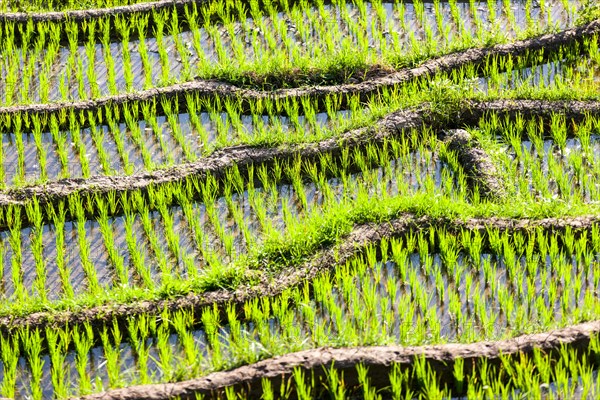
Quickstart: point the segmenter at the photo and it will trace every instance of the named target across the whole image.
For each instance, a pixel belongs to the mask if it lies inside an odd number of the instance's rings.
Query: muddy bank
[[[405,110],[389,114],[371,126],[348,131],[342,135],[312,143],[288,144],[272,147],[254,147],[246,145],[234,146],[220,150],[196,162],[177,165],[166,169],[121,176],[95,176],[88,178],[70,178],[39,185],[0,191],[0,208],[12,205],[25,205],[35,199],[41,205],[56,204],[61,201],[67,201],[72,195],[83,199],[115,192],[117,199],[127,193],[139,191],[146,195],[149,188],[172,183],[182,183],[191,178],[202,180],[209,175],[219,179],[227,179],[226,172],[233,167],[237,167],[242,176],[246,176],[249,166],[270,166],[277,161],[281,163],[290,162],[299,157],[305,160],[316,160],[324,154],[330,154],[336,157],[343,148],[360,148],[368,144],[381,144],[387,139],[400,136],[407,130],[422,127],[425,123],[436,124],[425,110]],[[6,223],[0,220],[0,229],[6,228]],[[24,219],[25,225],[30,222]],[[25,212],[21,217],[26,218]],[[95,216],[89,213],[90,218]]]
[[[179,30],[184,31],[191,29],[187,13],[196,7],[199,12],[197,18],[194,22],[199,26],[208,23],[222,22],[221,17],[214,13],[209,17],[201,11],[203,7],[209,7],[215,4],[216,0],[159,0],[157,1],[145,1],[129,5],[99,8],[76,9],[57,11],[13,12],[0,12],[0,24],[9,24],[14,27],[15,41],[18,48],[22,45],[22,38],[21,31],[26,32],[29,28],[34,30],[30,33],[34,37],[38,34],[39,24],[51,24],[58,25],[61,29],[61,42],[65,45],[69,44],[65,24],[74,22],[79,25],[77,41],[82,44],[88,41],[90,37],[89,31],[82,27],[88,21],[103,19],[112,24],[118,19],[130,19],[140,15],[147,14],[148,22],[144,33],[146,38],[155,37],[155,29],[157,25],[154,16],[156,12],[176,12],[179,23]],[[299,1],[297,0],[286,1],[284,6],[279,0],[271,1],[258,0],[256,4],[261,10],[268,10],[267,5],[279,11],[284,11]],[[140,38],[138,29],[133,29],[128,39],[133,40]],[[111,39],[119,41],[121,37],[114,28],[110,34]],[[96,31],[95,40],[99,42],[102,38],[100,33]],[[232,4],[225,4],[224,7],[231,8]],[[250,6],[250,1],[243,1],[246,5]],[[331,0],[326,0],[324,4],[329,4]]]
[[[111,304],[65,311],[48,311],[38,312],[23,316],[8,316],[0,317],[0,332],[10,332],[27,326],[31,328],[60,327],[88,322],[96,329],[100,329],[107,323],[117,322],[125,325],[127,318],[139,315],[158,315],[164,310],[187,310],[198,311],[204,307],[213,305],[224,311],[229,303],[240,308],[240,313],[245,302],[253,298],[279,295],[286,289],[310,281],[323,272],[332,270],[365,250],[368,246],[376,244],[385,238],[398,238],[415,231],[426,231],[434,227],[440,227],[451,233],[458,233],[463,229],[476,230],[485,237],[488,227],[503,231],[527,233],[541,229],[550,234],[563,232],[568,229],[575,234],[587,232],[600,222],[600,216],[590,216],[563,218],[531,219],[491,218],[475,218],[464,220],[456,220],[424,216],[420,217],[410,214],[404,214],[392,220],[383,222],[358,225],[335,245],[322,249],[299,265],[285,267],[277,273],[269,273],[260,268],[249,270],[258,284],[242,284],[234,290],[223,289],[199,294],[193,293],[179,297],[144,301],[136,301],[126,304]],[[261,265],[274,261],[266,259],[260,261]]]
[[[343,84],[327,86],[318,86],[267,91],[241,88],[229,83],[210,80],[196,80],[159,88],[154,88],[133,93],[125,93],[84,101],[20,105],[4,107],[0,107],[0,115],[10,115],[20,113],[49,115],[50,114],[97,110],[107,107],[120,107],[130,103],[156,100],[157,113],[163,113],[160,99],[173,99],[179,103],[180,112],[186,112],[185,94],[192,94],[208,99],[218,98],[223,99],[241,100],[243,107],[249,108],[248,103],[263,99],[285,99],[307,97],[315,99],[318,103],[324,103],[326,98],[332,95],[340,96],[342,100],[342,107],[349,96],[359,96],[363,101],[385,89],[387,90],[418,78],[427,77],[437,73],[451,72],[467,65],[479,66],[492,57],[519,56],[531,51],[543,49],[545,57],[560,48],[577,42],[600,31],[600,19],[583,26],[512,43],[482,48],[471,49],[432,59],[416,67],[404,69],[358,83]]]
[[[52,22],[81,22],[99,18],[121,16],[125,17],[135,13],[147,13],[167,9],[183,13],[184,7],[195,4],[199,6],[212,2],[212,0],[160,0],[156,1],[143,2],[135,4],[102,8],[94,8],[74,10],[36,12],[6,12],[0,13],[0,23],[26,23],[31,20],[33,23]]]
[[[561,357],[561,349],[571,349],[582,354],[586,353],[592,337],[600,334],[600,320],[584,323],[543,333],[524,335],[501,341],[464,344],[448,344],[410,347],[386,346],[312,349],[275,357],[227,371],[213,373],[201,378],[173,383],[134,386],[82,397],[87,400],[98,399],[124,400],[145,399],[194,399],[199,393],[213,399],[224,395],[225,387],[232,387],[249,398],[259,398],[262,394],[262,379],[269,379],[276,391],[284,381],[291,379],[293,387],[293,371],[297,368],[314,377],[317,387],[323,391],[327,379],[326,370],[333,367],[343,374],[345,387],[349,389],[360,385],[356,368],[360,363],[367,367],[371,386],[379,389],[390,386],[389,375],[395,363],[402,370],[413,370],[416,359],[422,359],[435,373],[439,387],[448,387],[454,395],[462,395],[466,393],[469,377],[479,375],[483,363],[487,364],[488,371],[501,367],[502,359],[517,362],[524,356],[533,357],[534,350],[539,350],[553,361]],[[454,363],[458,360],[464,361],[464,378],[458,381],[453,374]],[[416,378],[410,382],[417,390],[419,385]],[[588,364],[594,364],[594,360],[589,360]]]
[[[118,199],[125,193],[136,191],[147,193],[148,188],[171,183],[181,183],[190,178],[204,180],[208,174],[221,179],[229,168],[237,166],[243,177],[248,166],[271,165],[276,161],[281,162],[290,161],[297,157],[307,160],[315,159],[324,154],[338,155],[343,148],[360,148],[368,144],[381,144],[387,139],[403,135],[406,130],[428,126],[435,130],[460,128],[478,125],[480,119],[493,112],[501,119],[514,118],[518,115],[526,117],[539,117],[550,120],[552,114],[559,113],[575,121],[581,120],[587,116],[600,114],[600,102],[562,101],[502,100],[489,102],[475,102],[467,101],[451,109],[450,114],[441,114],[426,104],[416,109],[399,111],[389,114],[371,126],[348,131],[336,137],[313,143],[286,144],[275,147],[254,147],[245,145],[229,147],[218,151],[196,162],[183,164],[159,170],[121,176],[95,176],[88,178],[72,178],[31,186],[0,191],[0,208],[12,205],[25,205],[34,199],[42,205],[65,201],[75,195],[83,198],[115,192]],[[490,168],[495,169],[489,158],[478,150],[464,152],[462,161],[472,168],[472,175],[475,184],[484,185],[490,193],[501,187],[502,183],[495,174],[488,174]],[[475,167],[482,171],[484,178],[479,178]],[[0,221],[0,229],[6,229],[6,224]],[[23,223],[27,226],[30,222],[24,219]],[[26,218],[26,213],[22,213],[22,218]]]
[[[498,100],[482,102],[474,101],[467,101],[456,110],[452,116],[456,122],[449,124],[458,128],[461,124],[474,126],[478,124],[479,120],[494,114],[503,119],[513,120],[518,116],[525,118],[548,118],[547,127],[551,127],[549,117],[553,114],[562,114],[567,120],[580,121],[584,119],[588,116],[596,116],[600,115],[600,101],[556,100],[531,100],[509,99],[507,100]]]
[[[182,11],[185,6],[190,6],[194,5],[199,6],[212,3],[215,0],[159,0],[157,1],[143,1],[135,4],[109,7],[79,9],[54,11],[18,12],[20,11],[6,12],[0,12],[0,23],[22,23],[30,20],[35,23],[44,22],[59,22],[70,21],[79,22],[86,21],[91,19],[117,15],[128,16],[128,14],[150,12],[156,10],[168,9]],[[272,6],[277,6],[281,3],[277,1],[269,1],[268,4]],[[289,5],[296,4],[297,0],[285,3]],[[468,2],[468,0],[457,0],[458,3]],[[261,0],[258,5],[263,6],[265,2]],[[424,3],[431,3],[433,0],[425,0]],[[328,0],[323,4],[331,4]],[[245,2],[249,5],[249,1]]]
[[[500,200],[506,197],[506,188],[498,171],[495,164],[489,155],[480,146],[479,142],[468,132],[462,129],[455,129],[443,131],[443,138],[447,145],[447,149],[455,154],[466,175],[470,188],[473,192],[477,191],[481,197],[493,200]]]

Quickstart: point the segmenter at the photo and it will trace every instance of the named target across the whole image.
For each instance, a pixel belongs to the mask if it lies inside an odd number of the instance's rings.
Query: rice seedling
[[[171,264],[174,257],[185,265],[188,277],[195,275],[198,267],[193,265],[188,248],[184,252],[175,234],[173,211],[167,205],[174,201],[183,203],[182,214],[189,225],[190,238],[205,259],[205,263],[216,268],[224,264],[215,257],[215,244],[210,242],[213,233],[222,243],[223,254],[234,259],[244,256],[244,238],[251,238],[250,243],[256,242],[256,227],[261,226],[270,236],[280,236],[286,230],[295,230],[298,225],[292,216],[299,216],[317,206],[324,209],[339,202],[345,192],[350,205],[375,192],[382,196],[391,196],[411,189],[386,183],[372,186],[362,179],[369,175],[383,173],[392,181],[405,173],[399,164],[394,167],[389,166],[395,159],[377,155],[382,150],[372,151],[373,161],[366,162],[359,151],[355,153],[359,164],[364,172],[362,176],[340,170],[325,157],[320,161],[321,167],[305,166],[313,171],[314,183],[303,182],[298,178],[302,173],[302,160],[294,161],[295,166],[279,168],[278,181],[288,180],[296,184],[284,185],[292,191],[285,197],[281,198],[279,185],[269,177],[269,173],[262,169],[263,183],[268,190],[255,189],[246,196],[242,178],[238,171],[227,175],[234,177],[236,189],[227,184],[220,190],[221,182],[209,179],[195,190],[193,185],[162,187],[160,191],[152,191],[149,204],[141,193],[121,198],[121,207],[125,212],[125,227],[129,252],[124,256],[117,248],[111,226],[116,203],[116,198],[101,196],[89,201],[76,197],[69,201],[69,207],[52,208],[48,213],[57,223],[56,231],[64,230],[63,220],[70,216],[76,220],[79,249],[75,256],[81,259],[83,268],[91,281],[88,293],[94,293],[96,285],[90,251],[90,230],[86,216],[89,211],[99,216],[93,220],[99,224],[102,242],[115,274],[116,282],[127,282],[129,278],[124,263],[126,257],[135,265],[135,269],[144,282],[154,286],[147,266],[142,266],[141,261],[135,253],[136,243],[132,229],[138,214],[152,254],[150,265],[163,273],[164,286],[160,290],[166,290],[168,277],[173,275]],[[233,212],[230,221],[242,227],[238,233],[234,233],[223,224],[223,217],[214,205],[217,198]],[[202,200],[201,208],[210,226],[202,226],[197,220],[194,197],[201,195]],[[153,221],[158,214],[164,226],[167,241],[162,240]],[[56,265],[65,287],[69,287],[65,264],[61,262]],[[240,208],[261,207],[266,213],[241,214]],[[309,200],[306,194],[307,188],[312,192],[316,189],[323,194]],[[389,165],[372,170],[367,165],[380,162]],[[342,174],[339,182],[325,177],[332,174]],[[32,222],[45,213],[39,210],[35,217],[30,210]],[[56,240],[59,245],[63,241],[61,233],[56,233]],[[408,167],[414,163],[412,157],[403,162]],[[361,194],[354,200],[351,194],[355,189]],[[226,199],[217,196],[222,189]],[[180,236],[184,231],[178,228],[177,232]],[[346,189],[339,185],[344,181]],[[253,214],[259,218],[253,222]],[[293,198],[306,200],[298,202]],[[152,213],[155,208],[159,214]],[[351,165],[357,162],[349,161]],[[202,273],[198,278],[202,280]],[[281,213],[277,211],[281,207]]]
[[[359,70],[372,64],[371,60],[381,57],[392,66],[410,64],[436,54],[451,52],[465,47],[485,44],[503,39],[487,37],[483,32],[474,39],[471,31],[465,38],[460,34],[449,35],[454,23],[443,17],[439,6],[426,11],[421,2],[415,2],[415,18],[420,20],[428,46],[420,46],[414,32],[390,32],[383,29],[383,24],[376,24],[377,14],[367,9],[367,3],[352,2],[353,13],[345,13],[343,3],[333,4],[341,11],[342,25],[331,23],[338,19],[334,11],[303,3],[283,7],[287,12],[283,17],[276,7],[253,11],[253,20],[249,23],[236,11],[244,7],[241,3],[214,16],[220,21],[215,25],[211,11],[199,10],[197,6],[185,5],[181,11],[164,9],[151,11],[151,19],[145,14],[134,14],[129,17],[100,18],[94,21],[35,24],[39,44],[54,28],[69,46],[66,81],[58,80],[77,90],[65,90],[60,97],[68,101],[71,94],[87,98],[86,83],[90,83],[92,92],[97,92],[93,69],[96,57],[92,52],[91,43],[96,37],[100,39],[106,67],[105,84],[100,92],[111,93],[149,85],[149,69],[154,68],[148,59],[148,46],[156,47],[159,60],[159,81],[162,85],[196,76],[246,82],[248,75],[258,77],[249,79],[266,82],[297,76],[300,82],[311,77],[313,69],[322,70],[321,77],[343,77],[347,74],[360,74]],[[122,46],[122,68],[116,64],[110,42],[110,31],[114,24],[120,42],[129,43],[132,32],[150,32],[153,38],[147,38],[143,33],[140,40],[145,73],[137,77],[131,64],[133,55],[128,46]],[[205,27],[217,57],[217,63],[202,61],[212,59],[212,51],[201,38],[187,39],[199,31],[196,21],[204,14]],[[414,41],[407,54],[399,58],[401,38],[410,33]],[[290,26],[313,34],[299,41],[295,35],[287,35]],[[501,26],[497,20],[511,19],[510,14],[494,15],[492,7],[485,18]],[[16,49],[3,54],[6,60],[18,57],[20,52]],[[323,53],[312,54],[306,45],[307,41],[316,41],[312,47]],[[455,8],[462,18],[469,18],[469,9]],[[527,35],[538,33],[548,24],[544,20],[536,30],[532,29]],[[390,41],[376,39],[391,36],[399,44],[393,47]],[[29,94],[24,92],[20,102],[26,103],[31,101]],[[513,33],[516,37],[522,35],[521,27],[515,25]],[[34,53],[30,59],[43,56],[44,52],[40,50]],[[388,13],[385,17],[393,21],[396,12]],[[76,44],[81,41],[88,43],[80,50]],[[252,55],[248,55],[247,42],[252,44]],[[532,10],[519,9],[519,13],[532,13]],[[82,69],[81,65],[88,65],[87,75]],[[33,72],[23,71],[25,75],[33,77]],[[349,32],[343,31],[342,26],[349,26]],[[354,13],[360,15],[357,22],[353,17]],[[136,30],[129,29],[130,25],[138,25]],[[165,42],[175,43],[167,49]],[[277,32],[278,39],[268,36]],[[344,53],[337,53],[336,48],[344,49]],[[20,68],[20,63],[15,62],[13,68]],[[184,45],[195,41],[193,46]]]
[[[21,398],[70,398],[141,385],[171,382],[175,397],[181,381],[195,379],[196,394],[225,398],[404,398],[597,396],[598,328],[585,331],[583,342],[536,342],[525,351],[476,353],[481,341],[497,341],[570,327],[577,332],[598,314],[598,162],[598,42],[595,4],[576,1],[367,2],[363,1],[263,2],[222,1],[145,4],[82,15],[86,8],[130,5],[132,1],[2,2],[0,12],[39,11],[26,17],[0,15],[0,103],[12,109],[0,111],[0,201],[0,390],[3,396]],[[270,358],[300,351],[329,360],[326,364],[287,363],[283,373],[242,382],[234,379],[210,394],[201,389],[215,371],[231,377],[237,367],[261,371]],[[585,24],[576,36],[548,49],[511,50],[510,42]],[[384,353],[399,345],[412,356],[383,364],[351,358],[362,351]],[[420,346],[450,344],[472,350],[446,357],[444,369]],[[479,180],[493,164],[507,194],[488,197]],[[451,129],[468,129],[466,146],[451,146],[444,135]],[[394,81],[394,71],[422,65],[405,80]],[[478,52],[489,55],[465,64],[458,58]],[[462,50],[487,47],[504,42],[504,51]],[[44,11],[67,11],[66,17]],[[447,53],[455,57],[429,61]]]
[[[595,200],[596,195],[594,174],[595,162],[590,152],[594,145],[588,133],[596,123],[593,119],[576,126],[582,140],[575,137],[569,123],[557,115],[552,120],[548,127],[534,120],[526,121],[521,119],[517,125],[509,129],[503,129],[505,124],[501,121],[491,121],[482,125],[490,132],[512,131],[510,142],[511,149],[517,149],[508,156],[497,153],[502,160],[508,179],[514,180],[514,186],[517,192],[531,199],[536,198],[551,198],[556,195],[567,201],[588,203]],[[525,170],[530,171],[527,175],[518,176],[514,173]],[[499,129],[491,128],[496,125]]]
[[[460,319],[460,325],[449,325],[443,321],[449,314],[442,309],[455,307],[449,294],[467,290],[460,284],[448,284],[446,293],[436,290],[425,269],[412,267],[408,280],[399,276],[395,266],[378,260],[388,254],[406,254],[403,262],[414,263],[418,253],[409,254],[427,243],[431,249],[450,238],[443,230],[430,235],[414,232],[419,244],[409,251],[408,242],[400,239],[385,240],[347,263],[333,274],[325,275],[306,285],[287,290],[279,297],[253,300],[246,304],[241,315],[233,308],[228,308],[224,321],[215,308],[208,308],[197,315],[184,312],[162,313],[160,330],[145,316],[130,321],[124,331],[116,324],[102,329],[97,340],[92,326],[65,328],[47,339],[37,331],[23,333],[17,340],[22,341],[31,360],[38,359],[47,340],[56,342],[58,337],[72,337],[77,368],[80,373],[80,388],[77,393],[86,393],[94,379],[87,371],[96,371],[88,363],[101,362],[90,357],[93,341],[108,345],[106,356],[116,383],[115,367],[125,361],[126,352],[115,353],[112,342],[121,343],[125,334],[135,354],[135,382],[150,382],[148,372],[148,355],[154,346],[160,346],[161,367],[171,371],[176,371],[180,353],[187,360],[183,378],[236,365],[239,361],[252,362],[270,355],[333,344],[337,346],[384,343],[417,344],[446,341],[457,335],[456,339],[469,341],[510,336],[516,333],[505,332],[498,326],[486,334],[478,324],[466,323],[481,318],[475,312],[496,315],[492,320],[503,322],[520,332],[542,331],[574,322],[598,307],[595,300],[582,309],[570,301],[568,312],[544,304],[543,309],[555,310],[547,325],[526,328],[520,325],[524,318],[532,319],[537,309],[528,309],[525,317],[519,314],[528,307],[515,307],[515,303],[528,304],[546,289],[539,287],[516,295],[519,278],[497,279],[497,301],[488,299],[481,309],[470,309],[468,299],[476,299],[484,293],[474,286],[457,300],[460,306],[454,312]],[[478,385],[494,388],[508,386],[520,390],[531,390],[532,380],[512,381],[503,374],[496,375],[484,363],[476,373]],[[392,375],[397,379],[415,379],[423,392],[432,395],[444,390],[437,382],[436,372],[423,361],[417,362],[410,377],[399,378],[399,370]],[[561,381],[568,373],[571,378],[583,360],[579,356],[572,360],[576,366],[548,375],[548,368],[540,369],[540,382],[556,382],[557,390],[573,390],[572,386]],[[573,266],[572,261],[562,262],[558,259],[550,264],[540,263],[539,269],[550,268],[553,275],[565,277]],[[366,396],[376,395],[369,381],[368,368],[358,367],[359,384]],[[295,373],[295,388],[308,397],[316,389],[306,385],[305,374]],[[462,382],[472,379],[459,362],[454,366],[453,379]],[[508,361],[506,373],[524,380],[526,370]],[[559,302],[562,296],[573,296],[574,292],[568,288],[573,284],[565,281],[558,296],[543,300]],[[467,274],[483,274],[476,263],[462,259]],[[442,258],[429,268],[442,268],[443,279],[453,279],[450,271],[444,271]],[[179,336],[178,345],[174,346],[166,334],[172,329]],[[328,372],[331,387],[341,388],[339,378]],[[500,236],[504,243],[513,243],[508,234],[488,231]],[[499,266],[508,265],[501,255],[491,257]],[[372,314],[382,306],[387,312],[374,319]],[[376,323],[381,331],[378,336],[370,336],[374,331],[370,323]],[[401,391],[405,384],[393,383],[391,391]],[[431,284],[432,297],[420,298]],[[514,294],[510,301],[502,300],[504,291]],[[158,332],[162,338],[155,342],[148,340]],[[388,288],[392,288],[396,294],[391,303]],[[308,337],[312,341],[296,344],[301,337]],[[51,359],[62,363],[65,358],[55,355]],[[552,245],[554,236],[545,236],[544,240]],[[525,241],[539,242],[535,235]],[[522,270],[518,274],[525,277],[529,272]],[[453,385],[460,394],[465,390]],[[257,343],[248,347],[248,339]],[[500,277],[506,272],[498,268]],[[568,350],[563,358],[570,358]],[[158,376],[172,376],[170,372]],[[410,282],[408,291],[404,282]],[[586,290],[595,290],[586,284]],[[418,329],[424,323],[427,329]],[[493,376],[500,377],[495,384]],[[590,276],[582,280],[589,283]],[[168,360],[175,364],[166,366]],[[433,330],[440,330],[437,337]],[[291,321],[303,321],[300,325]],[[441,318],[440,324],[433,323]]]
[[[352,126],[359,126],[397,107],[417,103],[422,98],[413,86],[402,91],[409,97],[399,104],[395,92],[386,92],[384,99],[378,99],[370,108],[372,117],[365,117],[365,113],[353,99],[349,100],[350,110],[327,106],[328,125],[335,128],[324,129],[322,124],[317,122],[321,117],[317,112],[319,106],[314,102],[302,100],[303,124],[296,116],[300,105],[296,102],[286,101],[280,104],[266,103],[267,109],[276,107],[279,111],[269,112],[274,123],[266,130],[264,123],[258,120],[250,129],[242,122],[246,116],[241,103],[227,101],[222,106],[218,100],[215,105],[193,96],[186,96],[186,107],[193,112],[200,107],[193,102],[198,101],[202,108],[208,108],[209,112],[198,115],[194,112],[180,114],[178,103],[161,99],[161,106],[168,121],[168,129],[158,123],[163,118],[155,114],[154,105],[142,103],[144,121],[140,122],[138,103],[121,107],[108,106],[105,110],[106,114],[89,112],[68,115],[68,122],[63,123],[71,128],[75,148],[79,154],[82,174],[87,177],[95,172],[110,173],[113,169],[110,165],[109,152],[119,153],[119,158],[112,163],[122,162],[124,173],[130,174],[142,167],[152,170],[165,164],[155,164],[154,158],[158,156],[165,158],[167,163],[173,163],[173,155],[169,145],[173,146],[190,161],[194,161],[218,148],[242,142],[259,143],[281,141],[282,129],[290,129],[279,124],[286,114],[290,126],[294,126],[292,141],[316,140],[329,137]],[[23,154],[29,143],[37,149],[38,157],[29,159],[21,156],[19,171],[35,171],[34,177],[39,176],[42,181],[47,169],[58,170],[56,165],[47,165],[49,157],[61,159],[60,176],[64,176],[68,157],[67,142],[57,129],[54,116],[49,119],[53,141],[57,144],[49,155],[40,133],[43,129],[40,116],[32,116],[32,123],[25,119],[25,126],[34,131],[32,144],[29,134],[15,136],[18,153]],[[216,140],[212,144],[206,127],[200,120],[208,114],[214,126]],[[162,151],[149,150],[150,143],[144,138],[149,130],[156,135]],[[83,143],[90,130],[95,147],[93,152],[85,151]],[[19,172],[21,185],[29,181],[30,177]],[[15,120],[15,128],[18,133],[24,123]],[[333,104],[337,101],[335,96],[327,99],[327,104]],[[164,135],[167,131],[172,139],[172,143],[167,142]],[[221,111],[225,107],[229,116],[224,119]],[[97,121],[106,119],[106,125],[99,126]],[[581,80],[568,79],[570,85]],[[12,130],[10,122],[6,121],[6,128]],[[198,139],[191,135],[195,130],[198,134]],[[99,130],[108,131],[110,135],[102,134]],[[342,117],[343,124],[335,124]],[[118,122],[123,117],[125,126]],[[584,87],[591,92],[594,87]],[[89,123],[90,128],[81,128]],[[183,136],[189,129],[190,135]],[[24,142],[27,137],[30,142]]]

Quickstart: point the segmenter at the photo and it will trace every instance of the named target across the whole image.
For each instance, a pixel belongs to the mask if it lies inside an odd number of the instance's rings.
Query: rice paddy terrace
[[[0,0],[0,397],[22,399],[281,399],[600,398],[600,5],[588,0],[164,0],[149,2],[131,0]]]

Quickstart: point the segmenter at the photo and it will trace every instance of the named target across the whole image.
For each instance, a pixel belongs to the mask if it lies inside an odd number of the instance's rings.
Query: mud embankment
[[[427,231],[433,227],[445,229],[449,233],[458,233],[463,229],[477,231],[485,237],[487,230],[491,228],[503,231],[527,233],[542,229],[549,234],[562,233],[568,229],[574,234],[587,232],[600,222],[600,216],[536,219],[484,218],[474,218],[463,220],[436,218],[425,216],[419,217],[412,214],[404,214],[395,219],[379,223],[370,223],[355,226],[351,232],[337,243],[327,248],[322,249],[299,265],[288,266],[275,273],[268,273],[261,269],[252,270],[254,281],[262,282],[258,284],[242,284],[233,290],[222,289],[199,294],[194,293],[174,298],[135,301],[128,304],[109,304],[73,310],[59,310],[38,312],[22,316],[0,316],[0,332],[9,332],[26,327],[34,328],[53,327],[57,328],[86,322],[98,328],[115,320],[119,323],[125,323],[129,317],[141,315],[158,315],[164,310],[192,310],[197,311],[207,306],[214,306],[225,311],[226,305],[231,304],[242,309],[245,302],[258,297],[277,296],[287,289],[312,280],[321,273],[332,270],[364,251],[369,246],[378,244],[383,239],[398,238],[416,231]]]
[[[462,129],[444,131],[444,140],[447,145],[447,149],[455,154],[466,175],[471,190],[488,199],[500,200],[506,197],[506,188],[493,160],[480,146],[477,140],[468,132]]]
[[[328,96],[336,95],[342,99],[342,106],[349,96],[358,96],[362,100],[366,100],[384,89],[388,90],[419,78],[428,77],[435,74],[457,70],[467,65],[480,66],[493,57],[519,56],[531,51],[544,50],[544,56],[565,46],[573,44],[600,31],[600,19],[585,25],[555,33],[524,40],[482,48],[475,48],[431,59],[414,68],[407,68],[358,83],[273,90],[266,91],[242,88],[229,83],[210,80],[196,80],[159,88],[154,88],[132,93],[126,93],[108,96],[96,99],[78,101],[20,105],[0,107],[0,115],[8,115],[20,113],[49,115],[49,114],[99,110],[106,107],[121,107],[129,103],[149,101],[156,101],[157,113],[163,113],[160,99],[175,99],[179,104],[181,112],[186,112],[186,94],[192,94],[201,98],[214,99],[230,99],[242,102],[242,106],[249,109],[248,103],[266,99],[281,100],[293,98],[311,98],[322,104]]]
[[[448,344],[416,347],[384,346],[340,348],[321,348],[302,351],[268,359],[227,371],[213,373],[201,378],[173,383],[134,386],[82,397],[86,400],[107,399],[113,400],[162,399],[193,399],[200,394],[212,398],[223,396],[226,387],[232,387],[249,398],[260,398],[263,391],[262,379],[268,379],[276,391],[285,381],[294,382],[293,371],[298,368],[313,380],[322,391],[327,380],[327,370],[333,367],[343,376],[344,386],[349,389],[361,386],[356,368],[359,364],[368,367],[369,384],[378,389],[390,386],[389,376],[395,365],[402,371],[413,369],[417,360],[422,360],[434,372],[439,387],[446,387],[452,391],[453,396],[465,395],[469,378],[480,373],[484,362],[489,372],[499,369],[503,362],[521,362],[523,357],[533,357],[535,349],[541,351],[551,361],[561,358],[561,349],[568,349],[584,354],[590,351],[588,347],[592,338],[600,333],[600,320],[584,323],[544,333],[525,335],[501,341],[464,344]],[[463,373],[465,377],[459,381],[454,375],[454,364],[460,360],[464,361]],[[410,383],[415,389],[419,389],[418,379],[409,374]],[[594,360],[588,358],[588,364],[594,364]],[[294,392],[290,398],[295,398]]]

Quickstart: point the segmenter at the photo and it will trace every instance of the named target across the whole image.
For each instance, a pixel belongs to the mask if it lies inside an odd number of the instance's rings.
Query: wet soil
[[[518,116],[527,119],[538,117],[548,120],[546,125],[550,127],[550,121],[549,117],[553,114],[561,114],[568,120],[575,122],[585,119],[587,115],[597,115],[600,111],[600,102],[592,101],[575,101],[562,100],[554,101],[532,100],[498,100],[486,102],[468,102],[451,116],[458,122],[450,125],[457,127],[468,125],[472,126],[478,123],[480,119],[494,114],[502,118],[513,120]]]

